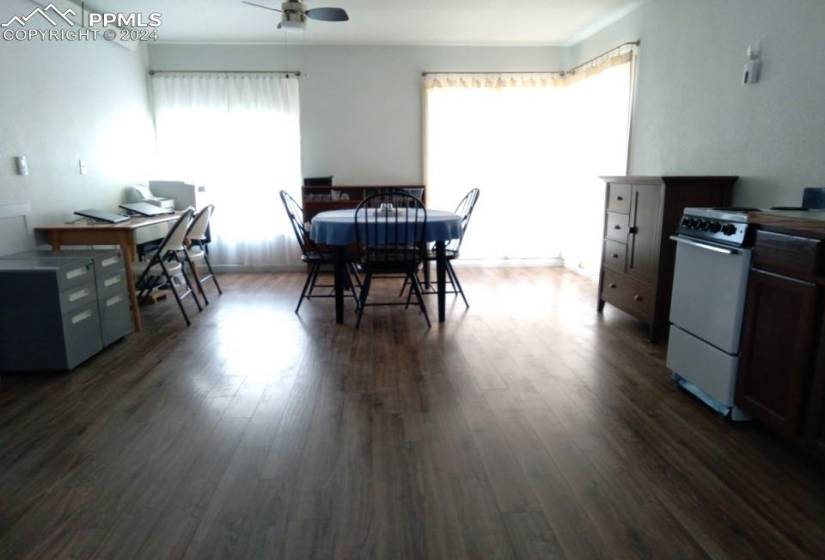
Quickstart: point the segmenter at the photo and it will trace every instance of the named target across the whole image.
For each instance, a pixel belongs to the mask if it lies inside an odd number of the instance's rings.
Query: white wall
[[[659,0],[648,2],[633,13],[575,47],[571,60],[584,60],[626,40],[641,39],[634,125],[632,133],[630,171],[636,174],[734,174],[742,177],[733,197],[736,204],[759,206],[800,204],[803,186],[825,186],[825,3],[820,0]],[[745,87],[741,82],[747,44],[761,42],[764,63],[761,83]]]
[[[304,176],[333,175],[338,184],[417,183],[422,182],[421,71],[477,71],[554,70],[562,68],[563,48],[386,47],[287,47],[264,45],[187,45],[161,44],[149,46],[149,67],[154,70],[301,70],[302,151]]]
[[[92,207],[115,210],[125,185],[147,178],[146,166],[154,152],[154,138],[145,78],[145,50],[133,52],[105,42],[43,42],[39,40],[21,42],[0,40],[0,204],[31,203],[31,223],[62,222],[71,218],[74,210]],[[4,0],[0,6],[0,20],[5,21],[15,14],[27,15],[35,5],[23,0]],[[28,156],[30,176],[16,176],[12,158],[17,155]],[[80,175],[77,161],[82,158],[88,163],[88,175]]]

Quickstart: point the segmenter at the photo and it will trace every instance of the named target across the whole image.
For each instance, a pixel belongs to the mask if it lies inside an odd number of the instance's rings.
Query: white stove
[[[742,322],[751,256],[751,232],[747,218],[750,208],[686,208],[675,235],[670,238],[677,243],[676,258],[670,316],[671,325],[667,358],[667,364],[677,382],[718,411],[737,420],[746,418],[734,404],[735,383],[738,366]]]

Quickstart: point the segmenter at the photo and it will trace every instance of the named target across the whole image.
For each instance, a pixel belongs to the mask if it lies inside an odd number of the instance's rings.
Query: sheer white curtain
[[[216,207],[211,229],[214,241],[211,248],[216,263],[244,267],[276,267],[298,263],[299,253],[278,194],[283,189],[298,197],[301,183],[298,79],[277,74],[259,73],[240,74],[220,73],[157,73],[152,77],[153,97],[161,174],[164,178],[189,181],[207,187],[208,198]]]
[[[604,209],[604,189],[597,176],[626,173],[633,53],[624,52],[574,74],[431,75],[425,81],[425,171],[429,207],[450,208],[473,186],[482,191],[462,252],[465,257],[490,260],[513,259],[563,259],[568,266],[596,271],[601,252],[601,221]]]

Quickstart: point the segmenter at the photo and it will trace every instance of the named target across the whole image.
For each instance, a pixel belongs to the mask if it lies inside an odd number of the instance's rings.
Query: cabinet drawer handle
[[[624,199],[624,197],[622,196],[618,196],[616,197],[617,201],[623,201]]]
[[[609,286],[609,288],[613,289],[617,288],[617,285],[614,283],[610,283]]]
[[[117,275],[104,280],[104,287],[109,287],[116,284],[120,282],[120,275]]]
[[[638,233],[638,227],[634,226],[630,228],[629,229],[629,233],[634,234]]]
[[[119,261],[119,257],[112,257],[104,259],[101,262],[101,267],[107,267],[118,263]]]
[[[619,258],[619,255],[614,253],[612,256],[612,258],[617,259]]]
[[[635,301],[640,302],[643,300],[643,297],[639,295],[635,295],[634,298]]]
[[[89,290],[84,288],[76,292],[74,292],[68,296],[69,302],[74,302],[80,299],[89,295]]]
[[[123,299],[122,295],[118,295],[107,299],[105,303],[106,307],[110,307],[119,303],[124,300]]]
[[[87,270],[84,266],[83,268],[79,268],[73,269],[67,272],[66,272],[65,276],[68,281],[72,279],[86,274]]]
[[[88,319],[92,316],[92,312],[87,310],[79,314],[74,316],[70,319],[72,324],[76,324]]]
[[[613,226],[615,230],[620,230],[621,228],[621,226],[617,224]]]

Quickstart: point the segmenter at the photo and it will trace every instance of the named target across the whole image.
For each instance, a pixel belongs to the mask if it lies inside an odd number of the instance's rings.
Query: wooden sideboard
[[[309,222],[317,214],[325,211],[352,208],[356,208],[360,202],[369,196],[385,189],[397,189],[408,190],[414,195],[420,192],[422,201],[426,205],[426,189],[424,185],[387,185],[353,186],[349,185],[341,186],[336,185],[332,186],[326,185],[322,186],[302,186],[302,205],[304,212],[304,221]],[[338,194],[338,198],[334,198],[333,190]],[[343,200],[340,195],[346,195]]]
[[[649,339],[653,342],[667,330],[675,259],[675,243],[668,238],[675,233],[684,207],[717,207],[730,205],[732,187],[738,178],[731,176],[616,176],[602,178],[607,184],[602,263],[599,281],[598,312],[602,311],[606,301],[649,325]]]

